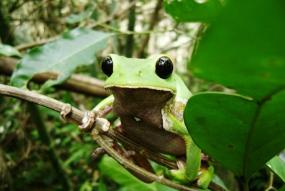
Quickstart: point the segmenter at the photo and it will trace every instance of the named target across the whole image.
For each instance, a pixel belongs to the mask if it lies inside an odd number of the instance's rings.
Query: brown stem
[[[69,79],[64,82],[63,84],[56,86],[56,87],[88,95],[95,96],[104,97],[108,95],[103,86],[103,81],[99,80],[98,79],[86,76],[73,74],[74,75],[71,75]],[[0,74],[5,74],[3,75],[11,76],[15,68],[18,61],[18,60],[10,58],[0,58]],[[46,72],[48,73],[43,73],[35,75],[32,79],[32,81],[39,83],[43,83],[51,79],[55,79],[57,78],[57,74],[52,72]]]
[[[133,53],[134,45],[134,35],[132,34],[128,34],[126,38],[125,51],[125,56],[128,57],[132,57]],[[134,31],[135,27],[136,19],[136,14],[135,9],[136,11],[136,6],[132,6],[129,11],[128,22],[128,31]],[[129,0],[129,3],[133,3],[137,0]]]
[[[0,41],[4,42],[2,43],[13,45],[14,43],[14,35],[13,35],[10,23],[8,14],[9,14],[4,2],[2,1],[0,1]]]
[[[6,85],[0,84],[0,94],[20,99],[33,103],[49,108],[58,112],[61,112],[62,110],[66,105],[65,103],[59,101],[54,99],[35,92],[18,88]],[[69,118],[80,124],[83,117],[83,112],[78,109],[74,107],[72,107],[72,112]]]
[[[157,3],[154,10],[153,14],[151,18],[150,23],[148,30],[148,31],[152,31],[156,24],[159,20],[158,18],[159,16],[159,12],[162,7],[163,0],[157,0]],[[143,39],[140,47],[142,47],[138,50],[137,55],[137,57],[142,58],[140,57],[144,57],[145,53],[145,50],[148,44],[150,38],[150,34],[149,34],[147,35],[146,35],[144,39]]]

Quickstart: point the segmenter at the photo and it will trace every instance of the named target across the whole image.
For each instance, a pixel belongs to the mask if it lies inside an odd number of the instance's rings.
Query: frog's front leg
[[[213,166],[201,167],[201,160],[202,162],[201,155],[201,151],[195,144],[190,136],[186,136],[184,139],[186,143],[186,176],[188,180],[192,181],[196,179],[197,179],[197,185],[202,188],[207,188],[212,180],[214,174],[214,170]]]
[[[191,137],[188,135],[187,134],[184,138],[186,146],[186,176],[189,181],[192,181],[196,179],[198,175],[199,169],[200,171],[201,161],[201,151],[196,145],[193,141]]]
[[[183,138],[185,142],[186,146],[186,165],[185,162],[179,161],[177,163],[178,169],[176,170],[171,170],[171,174],[174,178],[175,179],[182,182],[192,182],[198,177],[198,173],[200,169],[201,159],[201,153],[200,149],[196,146],[189,135],[184,135]]]
[[[182,136],[185,142],[186,148],[186,164],[182,165],[178,164],[178,170],[171,170],[171,174],[174,178],[175,179],[182,182],[192,182],[196,180],[197,180],[197,185],[202,188],[207,188],[213,177],[214,172],[213,171],[213,167],[209,166],[211,167],[201,169],[201,151],[199,147],[194,143],[185,126],[183,122],[177,119],[174,115],[170,114],[168,114],[168,118],[171,122],[172,126],[171,125],[170,131],[171,131],[178,134]]]
[[[188,182],[192,182],[197,180],[197,185],[201,188],[207,188],[209,185],[212,179],[214,174],[214,170],[212,166],[210,166],[206,168],[201,168],[201,150],[197,147],[193,141],[190,136],[184,136],[184,138],[186,145],[186,164],[180,163],[180,161],[178,161],[178,170],[171,170],[171,174],[174,178],[175,179],[181,182],[187,183]]]

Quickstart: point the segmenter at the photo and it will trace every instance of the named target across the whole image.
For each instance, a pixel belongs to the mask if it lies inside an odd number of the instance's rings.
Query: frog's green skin
[[[199,177],[205,177],[200,173],[201,155],[201,151],[193,142],[183,122],[183,113],[186,102],[190,98],[191,93],[186,86],[180,77],[174,72],[166,79],[160,78],[155,72],[156,62],[162,55],[153,56],[145,59],[128,58],[112,54],[110,56],[113,62],[113,74],[105,81],[105,88],[111,90],[113,95],[110,96],[97,105],[93,110],[97,111],[108,105],[113,105],[115,111],[121,119],[123,128],[126,132],[126,135],[141,144],[155,151],[163,153],[172,154],[178,156],[186,155],[186,167],[178,170],[172,170],[172,176],[178,180],[185,181],[192,181],[198,178],[198,182],[201,187],[207,187],[211,180],[210,178],[199,182]]]

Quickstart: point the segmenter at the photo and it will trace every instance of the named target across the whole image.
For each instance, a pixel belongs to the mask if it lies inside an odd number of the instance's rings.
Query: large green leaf
[[[220,1],[221,0],[203,0],[199,2],[199,0],[164,0],[164,7],[167,13],[169,13],[176,21],[181,22],[185,22],[206,21],[210,21],[214,19],[220,11],[222,5]]]
[[[110,178],[114,181],[121,186],[120,191],[131,191],[135,190],[146,191],[174,191],[176,190],[165,186],[158,183],[154,183],[148,184],[141,181],[136,178],[120,165],[113,159],[110,157],[106,156],[105,155],[99,165],[100,172],[104,175]]]
[[[35,74],[45,72],[54,72],[58,74],[58,78],[55,80],[46,82],[45,86],[48,87],[53,85],[58,84],[65,80],[74,71],[76,67],[83,65],[88,65],[92,64],[95,60],[95,54],[106,46],[106,42],[110,34],[91,30],[89,29],[76,29],[71,31],[64,33],[61,38],[51,43],[45,45],[41,47],[30,50],[29,53],[24,56],[17,68],[12,77],[12,84],[16,86],[25,86],[27,83]]]
[[[237,90],[241,93],[255,98],[260,100],[280,88],[284,88],[285,84],[284,75],[285,77],[285,40],[284,36],[285,32],[285,10],[284,12],[285,1],[281,0],[270,1],[266,0],[250,1],[243,0],[241,1],[229,1],[217,19],[210,25],[208,30],[202,39],[195,54],[192,61],[189,65],[192,71],[196,76],[213,81],[217,82]]]
[[[285,127],[284,129],[285,120],[284,116],[285,110],[285,90],[269,98],[266,102],[258,103],[251,99],[235,95],[231,95],[220,93],[202,93],[191,97],[187,104],[184,115],[186,125],[190,134],[195,142],[201,149],[226,167],[232,170],[235,174],[244,176],[248,178],[251,174],[263,166],[269,160],[281,151],[285,146]]]

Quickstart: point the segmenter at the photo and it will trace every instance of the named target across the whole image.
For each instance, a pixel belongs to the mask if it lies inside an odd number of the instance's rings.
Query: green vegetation
[[[285,190],[285,138],[285,21],[284,2],[280,0],[271,1],[203,0],[111,0],[107,1],[101,0],[46,0],[0,0],[0,83],[34,91],[64,102],[82,110],[90,110],[111,92],[104,91],[103,82],[106,78],[100,67],[100,61],[107,55],[112,53],[129,57],[144,58],[157,54],[167,54],[175,62],[175,68],[193,94],[188,101],[184,114],[185,125],[194,141],[211,162],[215,169],[215,176],[209,190],[223,190],[238,191]],[[58,112],[17,99],[0,95],[0,190],[72,190],[89,191],[93,190],[106,191],[112,190],[129,191],[135,190],[154,191],[171,191],[176,189],[157,183],[144,183],[130,173],[109,156],[98,154],[98,144],[92,138],[90,133],[82,132],[76,124],[64,122]],[[151,163],[158,177],[168,173],[167,167]],[[106,115],[108,120],[117,122],[113,115]],[[198,188],[195,183],[187,186]],[[165,156],[173,160],[172,156]]]

